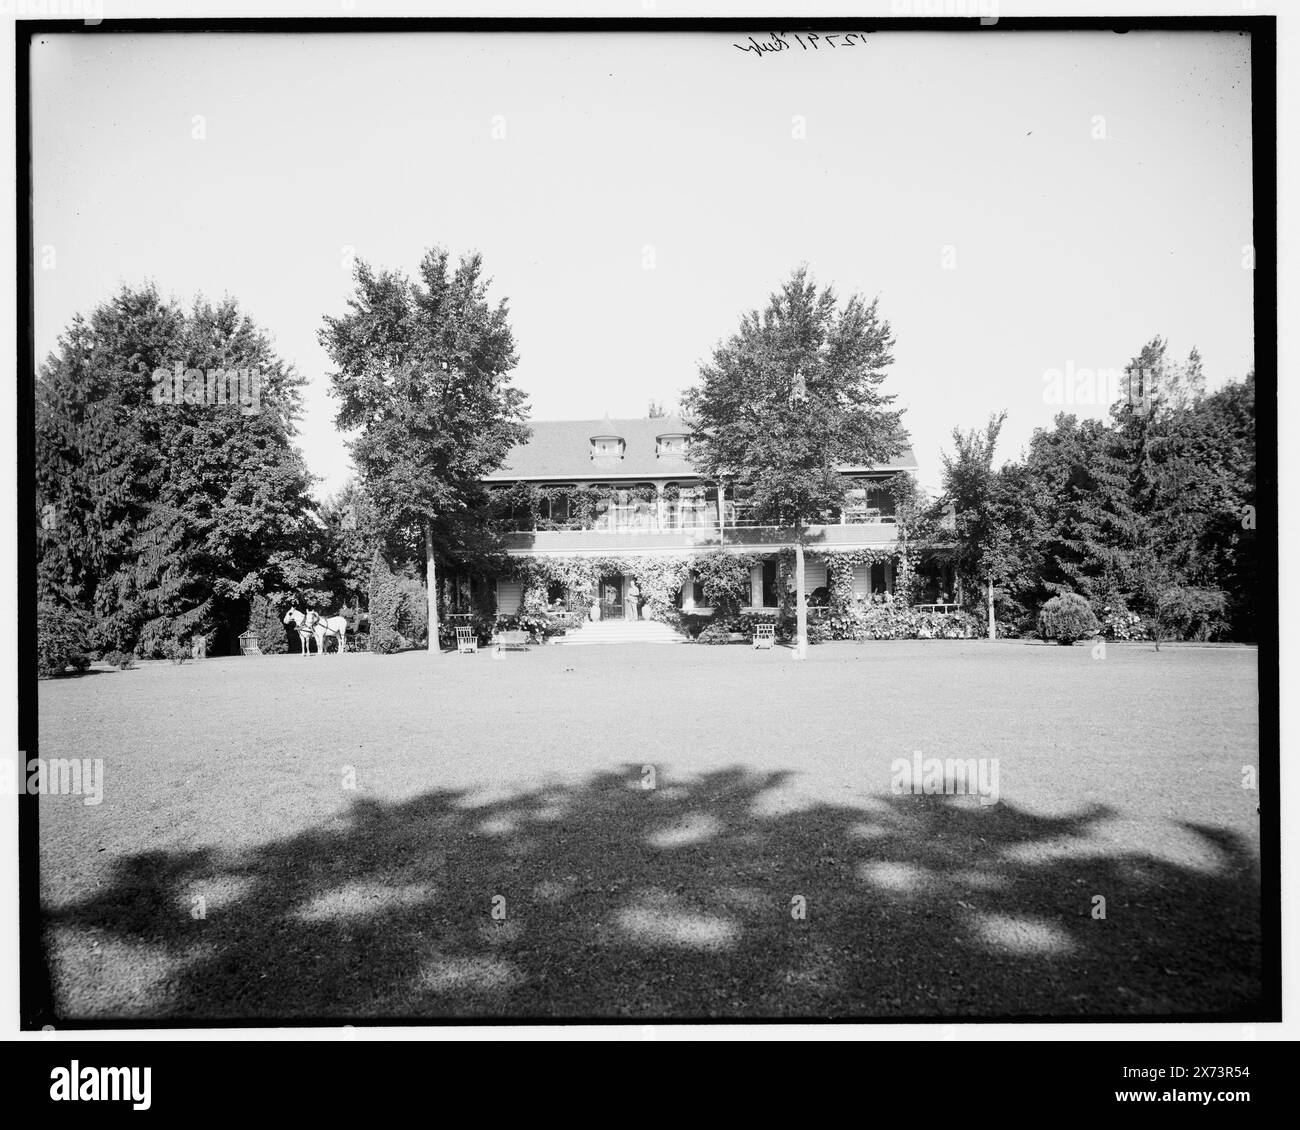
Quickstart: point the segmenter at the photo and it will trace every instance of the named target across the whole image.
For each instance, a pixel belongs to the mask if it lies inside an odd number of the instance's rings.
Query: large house
[[[507,617],[524,610],[530,581],[541,584],[546,605],[573,604],[574,586],[565,578],[583,574],[582,607],[590,603],[590,619],[608,621],[649,619],[666,594],[653,592],[649,574],[673,577],[667,597],[681,613],[710,614],[707,586],[691,566],[703,556],[729,553],[748,574],[748,584],[740,584],[740,612],[775,612],[792,587],[790,530],[758,523],[731,487],[703,479],[688,460],[688,428],[679,416],[661,418],[533,421],[529,441],[514,448],[486,483],[500,501],[501,542],[517,567],[495,580],[495,612]],[[895,475],[918,466],[910,448],[885,464],[841,469],[855,484],[840,506],[807,531],[806,592],[822,598],[837,577],[841,596],[863,602],[891,598],[907,565],[889,482]],[[470,585],[452,576],[447,582],[445,609],[452,615],[469,611]],[[950,598],[951,579],[935,575],[932,596]]]

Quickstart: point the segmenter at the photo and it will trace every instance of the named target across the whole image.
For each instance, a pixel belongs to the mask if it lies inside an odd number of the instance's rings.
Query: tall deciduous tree
[[[338,370],[330,375],[340,406],[336,421],[343,430],[356,433],[349,446],[363,484],[383,523],[414,550],[422,548],[426,564],[429,651],[438,652],[435,553],[458,554],[474,535],[475,517],[484,502],[481,479],[500,465],[511,447],[527,438],[525,395],[509,383],[518,359],[504,301],[490,304],[479,254],[462,257],[453,271],[446,251],[436,247],[423,256],[416,281],[394,271],[375,272],[366,263],[358,263],[348,312],[340,317],[327,317],[319,338]]]
[[[1002,584],[1013,568],[1015,557],[1013,544],[1018,523],[1015,516],[1016,499],[1008,488],[1009,482],[993,464],[996,445],[1007,414],[991,415],[983,431],[953,429],[954,452],[942,454],[944,504],[950,505],[954,513],[957,567],[981,587],[986,595],[988,638],[996,639],[995,586]]]
[[[889,408],[895,398],[881,391],[894,340],[889,324],[880,317],[875,299],[870,304],[854,294],[841,307],[832,288],[818,289],[805,268],[799,268],[770,296],[766,309],[743,314],[738,331],[718,346],[683,402],[692,430],[692,460],[701,473],[742,493],[754,518],[791,529],[796,553],[797,646],[803,655],[807,643],[804,550],[809,527],[842,506],[852,484],[841,468],[885,463],[907,444],[900,411]]]

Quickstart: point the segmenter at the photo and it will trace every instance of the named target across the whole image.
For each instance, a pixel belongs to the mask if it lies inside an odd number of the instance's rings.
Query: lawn
[[[549,647],[508,654],[224,658],[40,682],[41,756],[104,759],[104,802],[54,795],[40,798],[41,897],[57,1008],[63,1019],[558,1017],[668,1018],[1250,1016],[1260,1009],[1259,793],[1241,788],[1243,766],[1258,764],[1255,650],[1112,644],[1106,654],[1014,641],[916,641],[819,645],[799,664],[784,649],[635,645]],[[921,757],[997,763],[997,797],[895,793],[893,762]]]

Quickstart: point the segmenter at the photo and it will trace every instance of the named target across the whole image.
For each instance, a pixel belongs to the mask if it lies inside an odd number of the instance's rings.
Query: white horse
[[[312,632],[308,625],[308,615],[301,612],[291,607],[284,617],[282,622],[287,625],[292,624],[298,632],[301,648],[301,654],[305,655],[309,654]]]
[[[338,654],[342,655],[346,649],[346,633],[349,625],[346,617],[340,615],[329,617],[323,617],[310,608],[307,613],[307,626],[315,635],[318,653],[324,654],[326,639],[332,637],[338,640]]]

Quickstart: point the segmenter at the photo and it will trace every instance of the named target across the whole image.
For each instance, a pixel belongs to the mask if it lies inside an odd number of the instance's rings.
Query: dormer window
[[[685,456],[687,447],[688,437],[684,434],[671,433],[673,434],[664,434],[657,437],[657,456],[661,457],[670,456]]]
[[[591,438],[591,458],[623,459],[626,443],[621,437],[613,436],[596,436]]]

